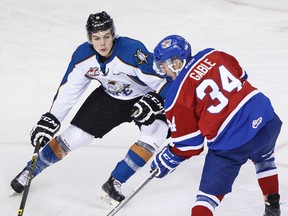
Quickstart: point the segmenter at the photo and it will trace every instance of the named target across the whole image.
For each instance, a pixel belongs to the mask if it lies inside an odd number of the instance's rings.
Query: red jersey
[[[226,53],[212,49],[207,49],[200,52],[189,60],[172,85],[165,100],[165,109],[167,118],[172,134],[173,143],[175,144],[174,152],[186,157],[200,153],[203,149],[204,138],[206,138],[209,148],[217,150],[233,149],[244,144],[257,133],[264,123],[272,118],[273,109],[268,98],[261,93],[247,81],[247,75],[234,57]]]

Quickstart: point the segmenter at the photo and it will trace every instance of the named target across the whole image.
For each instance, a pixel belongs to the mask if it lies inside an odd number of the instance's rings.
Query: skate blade
[[[111,209],[115,208],[119,203],[119,202],[113,199],[112,199],[103,189],[99,195],[98,194],[98,198],[104,205],[105,203],[105,206]]]
[[[12,197],[21,195],[21,193],[18,193],[11,188],[10,187],[9,196],[10,197]]]

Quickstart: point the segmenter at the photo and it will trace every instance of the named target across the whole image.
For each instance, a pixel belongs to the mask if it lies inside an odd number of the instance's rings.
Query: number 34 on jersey
[[[165,109],[169,125],[172,131],[177,132],[173,136],[193,136],[200,133],[208,138],[212,138],[216,136],[219,129],[228,116],[230,117],[234,110],[240,108],[239,105],[250,93],[256,90],[247,80],[247,74],[241,67],[236,59],[232,56],[226,53],[212,49],[207,49],[198,53],[188,62],[171,87],[165,102]]]

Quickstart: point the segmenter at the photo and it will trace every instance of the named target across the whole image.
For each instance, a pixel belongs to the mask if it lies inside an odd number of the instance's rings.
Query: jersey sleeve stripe
[[[175,147],[181,151],[185,151],[196,150],[202,149],[204,145],[204,143],[201,144],[196,146],[185,146],[181,147],[177,146]]]
[[[199,129],[198,131],[179,137],[175,138],[173,138],[174,143],[175,142],[180,142],[184,140],[190,139],[200,135],[201,135],[202,137],[201,132]]]

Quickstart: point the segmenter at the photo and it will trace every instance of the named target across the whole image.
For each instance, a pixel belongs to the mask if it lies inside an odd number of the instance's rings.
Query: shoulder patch
[[[148,59],[147,61],[148,55],[149,54],[144,54],[141,49],[137,49],[137,51],[135,55],[138,59],[139,60],[138,64],[142,64],[144,61],[147,65],[148,63]]]

